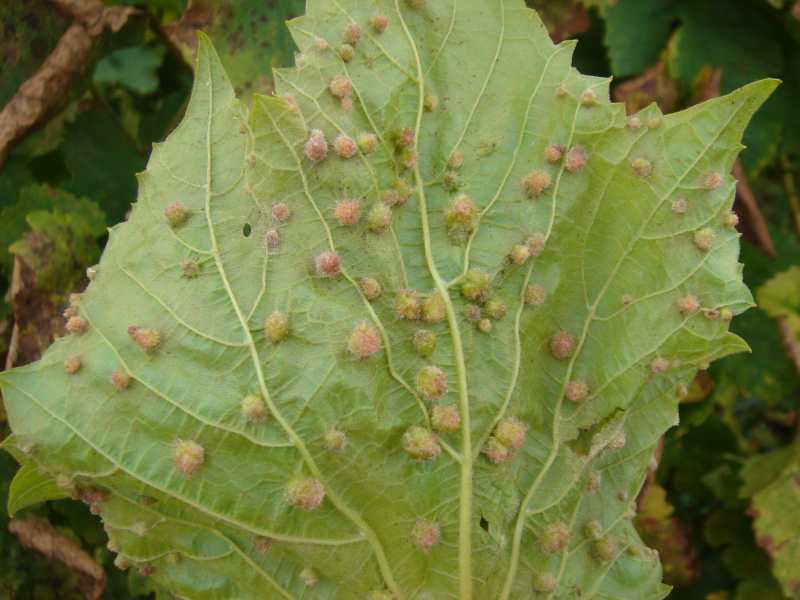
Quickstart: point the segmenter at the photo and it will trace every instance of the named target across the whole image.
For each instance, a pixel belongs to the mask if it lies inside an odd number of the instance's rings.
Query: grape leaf
[[[754,527],[758,543],[769,554],[773,564],[773,572],[780,582],[787,597],[794,598],[800,593],[800,572],[798,568],[800,553],[800,520],[795,509],[800,497],[800,448],[795,444],[769,453],[751,458],[742,471],[743,484],[742,495],[751,498],[751,509],[754,515]]]
[[[757,292],[757,296],[759,307],[772,317],[784,317],[787,323],[796,334],[800,334],[800,267],[794,266],[777,274],[761,286]]]
[[[193,94],[183,123],[153,154],[140,180],[139,199],[127,222],[114,227],[93,281],[75,306],[74,335],[55,343],[40,363],[0,374],[17,459],[70,478],[102,515],[121,566],[137,565],[174,593],[194,598],[535,598],[542,594],[639,600],[666,597],[657,556],[645,549],[630,521],[655,443],[677,418],[678,392],[706,362],[747,348],[728,328],[728,319],[753,303],[738,266],[738,236],[727,220],[736,186],[729,174],[748,120],[777,84],[767,80],[675,115],[663,116],[652,106],[628,122],[623,106],[608,101],[608,80],[582,76],[569,66],[575,43],[552,44],[540,19],[519,0],[428,3],[309,2],[307,15],[291,22],[299,66],[274,73],[278,97],[256,97],[249,112],[239,100],[207,38],[200,38]]]
[[[8,514],[13,517],[18,512],[22,510],[49,500],[53,500],[67,497],[66,493],[58,487],[52,477],[44,474],[30,464],[19,469],[15,475],[9,488],[8,505]]]

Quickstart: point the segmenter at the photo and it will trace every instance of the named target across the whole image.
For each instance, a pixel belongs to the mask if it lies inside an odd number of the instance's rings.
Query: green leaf
[[[192,0],[181,20],[166,27],[172,40],[182,49],[188,61],[192,62],[196,47],[196,32],[201,31],[207,34],[215,45],[221,60],[233,84],[237,94],[248,98],[254,93],[268,93],[274,90],[270,69],[290,65],[296,48],[283,22],[301,14],[305,5],[305,0],[283,0],[279,2],[265,2],[261,0]]]
[[[751,498],[751,509],[754,515],[754,526],[758,544],[771,556],[773,572],[780,582],[787,597],[797,597],[800,576],[800,520],[796,508],[800,499],[800,443],[752,458],[746,465],[742,473],[744,483],[742,494]]]
[[[677,17],[675,3],[671,0],[621,0],[604,12],[606,23],[606,43],[608,47],[614,75],[623,77],[639,74],[656,61],[665,46],[672,26]]]
[[[10,485],[7,508],[10,516],[14,517],[18,512],[46,501],[60,499],[68,497],[64,490],[57,486],[52,476],[42,472],[36,467],[32,465],[24,465],[16,473]]]
[[[796,334],[800,334],[800,266],[794,266],[776,275],[757,290],[757,298],[760,308],[773,317],[784,317],[787,323]]]
[[[621,600],[665,598],[657,556],[645,551],[629,517],[658,439],[676,422],[679,386],[688,385],[701,364],[747,348],[715,310],[743,312],[753,300],[741,280],[737,232],[723,227],[736,187],[729,174],[748,120],[777,84],[768,80],[666,118],[651,106],[628,125],[623,107],[608,102],[608,81],[582,76],[570,66],[574,42],[553,46],[540,20],[518,0],[438,2],[416,10],[404,3],[309,2],[307,15],[289,24],[301,52],[298,68],[275,72],[277,96],[256,98],[249,112],[239,100],[206,36],[200,38],[195,87],[183,123],[155,150],[140,180],[139,199],[127,222],[113,228],[97,273],[76,307],[89,329],[56,342],[39,363],[0,374],[10,422],[19,444],[31,444],[53,472],[72,474],[98,497],[106,528],[125,561],[154,568],[154,580],[178,595],[196,598],[298,598],[313,578],[320,597],[362,600],[386,590],[400,598],[535,598],[531,582],[567,597],[574,589]],[[348,64],[334,50],[354,20],[363,30]],[[340,138],[321,161],[322,136],[359,138],[364,151],[349,156],[353,140]],[[378,10],[390,18],[383,34],[368,23]],[[587,538],[585,523],[600,523],[600,540]],[[672,202],[686,197],[688,212],[676,215]]]
[[[56,211],[63,216],[69,215],[82,222],[80,228],[93,238],[100,237],[106,231],[105,218],[102,211],[94,202],[84,197],[78,197],[61,189],[42,184],[33,184],[22,188],[15,204],[0,209],[0,222],[4,223],[0,230],[0,272],[10,273],[13,259],[8,251],[10,246],[21,238],[30,226],[28,219],[30,214],[45,211]]]
[[[157,90],[159,82],[157,72],[163,61],[164,51],[163,47],[134,46],[117,50],[106,55],[96,64],[93,80],[95,84],[116,84],[121,85],[141,95],[149,94]]]

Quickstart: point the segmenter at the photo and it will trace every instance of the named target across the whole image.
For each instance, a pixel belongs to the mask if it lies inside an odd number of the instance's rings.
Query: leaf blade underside
[[[726,176],[708,186],[709,176],[729,173],[747,120],[776,85],[765,81],[666,118],[650,107],[629,124],[621,106],[608,104],[608,81],[581,76],[569,66],[573,44],[552,45],[539,19],[520,2],[450,1],[411,11],[404,2],[309,1],[306,15],[289,23],[301,52],[297,69],[276,71],[277,97],[257,97],[250,112],[239,102],[209,42],[200,38],[196,85],[183,123],[154,153],[140,180],[140,197],[127,223],[114,227],[94,280],[77,307],[89,330],[56,343],[40,363],[0,375],[18,459],[104,492],[101,515],[125,562],[153,567],[156,581],[180,595],[195,598],[363,598],[386,589],[399,598],[514,598],[567,597],[663,598],[659,560],[644,549],[628,518],[654,446],[677,416],[677,391],[704,362],[747,348],[720,316],[745,310],[752,300],[741,280],[737,234],[723,226],[736,184]],[[430,462],[413,461],[403,450],[403,435],[412,426],[428,427],[435,405],[458,407],[460,431],[440,434],[442,454]],[[378,137],[374,152],[310,162],[303,148],[314,128],[333,138],[371,133]],[[462,296],[462,287],[475,269],[490,275],[492,298],[505,304],[505,314],[480,330],[468,317],[474,303]],[[528,436],[514,457],[495,465],[483,453],[508,416],[524,422]],[[441,322],[400,319],[394,303],[404,289],[425,299],[438,290],[444,299]],[[287,484],[298,475],[321,481],[327,497],[315,510],[302,511],[287,502]],[[470,196],[481,215],[472,231],[455,236],[445,221],[459,194]],[[368,212],[399,184],[410,196],[391,210],[391,227],[378,233],[367,228]],[[172,456],[177,440],[193,440],[205,450],[201,468],[190,476],[176,472]],[[427,364],[442,369],[449,389],[431,403],[418,388],[417,376]],[[362,359],[347,350],[354,330],[363,323],[380,339],[381,351]],[[543,156],[548,144],[585,149],[586,165],[571,172],[564,157],[551,165]],[[507,259],[513,248],[539,232],[546,242],[540,254],[517,266]],[[414,525],[421,519],[438,524],[440,541],[427,552],[414,541]],[[275,310],[289,315],[289,335],[275,345],[262,325]],[[127,333],[130,326],[156,329],[162,343],[152,352],[143,352]],[[358,199],[362,215],[356,226],[337,223],[334,206],[343,199]],[[363,29],[350,63],[337,53],[345,27],[356,21]],[[241,399],[254,393],[266,404],[267,420],[250,423],[240,412]],[[520,182],[533,171],[547,171],[551,183],[536,200],[527,196]],[[315,270],[315,257],[332,250],[342,262],[338,277],[321,277]],[[436,349],[428,359],[414,351],[414,334],[422,328],[437,334]],[[189,209],[187,223],[170,228],[163,211],[175,201]],[[553,356],[550,345],[558,331],[569,332],[572,348],[562,361]],[[335,75],[347,76],[352,107],[328,90]],[[566,526],[568,540],[553,552],[546,539],[554,523]],[[569,382],[587,383],[588,398],[572,403],[566,397]],[[128,373],[132,383],[120,392],[109,381],[114,369]],[[325,436],[333,430],[346,434],[347,448],[333,451]],[[707,252],[697,246],[696,234],[707,227],[716,233]],[[405,127],[415,134],[411,146],[398,150],[393,139]],[[389,17],[389,28],[378,34],[367,23],[378,12]],[[371,301],[360,284],[375,277],[384,291]],[[695,296],[703,310],[680,312],[676,300]],[[527,289],[535,284],[545,292],[542,303],[526,304]],[[289,220],[272,219],[278,202],[291,208]],[[631,162],[648,160],[653,173],[640,177]],[[64,373],[64,360],[80,355],[79,372]],[[589,521],[600,523],[599,540],[584,533]],[[465,158],[460,168],[446,166],[455,151]],[[687,212],[673,212],[673,201],[684,198]],[[307,588],[309,569],[319,581]]]

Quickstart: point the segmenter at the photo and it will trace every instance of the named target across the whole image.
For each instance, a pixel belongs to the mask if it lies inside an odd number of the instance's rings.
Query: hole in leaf
[[[242,234],[243,232],[244,237],[248,237],[250,236],[252,232],[252,228],[250,223],[245,223],[243,227]]]
[[[480,527],[488,533],[489,531],[489,522],[482,516],[481,515],[480,522]]]

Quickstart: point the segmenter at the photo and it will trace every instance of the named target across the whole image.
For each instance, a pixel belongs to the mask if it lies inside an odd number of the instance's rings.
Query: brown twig
[[[4,163],[12,147],[22,139],[25,135],[57,109],[68,95],[70,85],[89,63],[94,42],[106,28],[117,32],[137,10],[131,7],[107,7],[97,0],[52,0],[58,9],[74,18],[74,22],[61,37],[55,48],[36,72],[23,84],[0,112],[0,168]]]
[[[72,570],[77,571],[81,576],[81,588],[88,600],[100,600],[106,588],[106,575],[103,569],[82,549],[73,541],[60,533],[51,525],[47,522],[39,519],[32,518],[24,520],[13,519],[9,522],[8,530],[18,538],[21,544],[42,554],[49,559],[59,561]]]
[[[778,255],[769,232],[766,222],[755,195],[749,184],[740,160],[736,160],[733,173],[738,182],[737,191],[737,206],[740,212],[746,213],[743,220],[743,225],[746,230],[745,235],[749,231],[752,235],[747,235],[764,253],[773,258]]]
[[[792,361],[799,375],[800,373],[800,344],[795,333],[791,327],[786,316],[778,316],[776,319],[778,326],[780,338],[789,357]]]
[[[798,236],[800,234],[800,200],[794,175],[794,169],[788,158],[783,157],[782,161],[783,173],[783,182],[785,193],[789,202]]]

